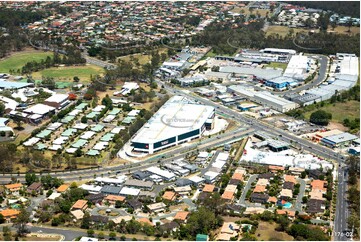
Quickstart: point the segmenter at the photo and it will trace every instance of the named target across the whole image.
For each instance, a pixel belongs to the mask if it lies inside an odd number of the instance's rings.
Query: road
[[[337,197],[336,210],[336,214],[334,223],[335,225],[334,232],[334,240],[337,241],[344,241],[351,240],[348,238],[343,234],[345,230],[348,230],[347,221],[349,213],[348,209],[347,198],[347,182],[348,174],[347,169],[343,168],[345,167],[340,166],[338,170],[338,190]]]
[[[238,204],[243,205],[241,206],[245,206],[245,201],[248,190],[250,189],[253,182],[255,182],[258,176],[258,174],[253,174],[255,175],[251,175],[248,180],[247,183],[244,188],[240,198],[238,202]]]
[[[212,158],[211,159],[211,160],[207,166],[207,167],[201,170],[200,176],[203,176],[212,166],[212,165],[215,161],[220,152],[221,151],[216,151]]]
[[[319,59],[320,67],[319,69],[319,73],[316,78],[309,82],[301,86],[299,86],[295,88],[282,91],[279,91],[267,90],[268,91],[274,94],[279,96],[283,96],[287,94],[296,93],[316,87],[322,83],[326,79],[328,64],[328,59],[326,56],[318,55]],[[264,89],[260,87],[255,87],[255,90],[262,91],[266,90],[265,89]]]
[[[190,145],[184,146],[178,146],[161,154],[144,160],[137,163],[124,165],[119,165],[111,167],[102,167],[91,169],[70,171],[60,172],[51,172],[49,173],[51,176],[60,178],[68,182],[73,181],[78,181],[84,179],[93,179],[95,175],[99,175],[98,176],[102,174],[106,176],[113,175],[120,173],[124,173],[136,171],[150,167],[158,164],[159,163],[168,163],[177,159],[185,157],[187,153],[190,153],[197,149],[200,150],[205,150],[209,148],[212,148],[221,146],[225,143],[238,141],[254,133],[254,129],[247,129],[245,132],[244,129],[238,129],[238,130],[229,132],[213,137],[202,140],[198,142],[191,143]],[[20,174],[19,176],[16,174],[3,174],[0,179],[0,184],[5,184],[10,183],[11,177],[15,177],[21,182],[25,182],[25,174]]]
[[[301,212],[302,212],[302,199],[305,193],[305,188],[306,184],[305,180],[299,178],[298,181],[299,185],[300,183],[299,193],[296,199],[295,208],[296,211]]]

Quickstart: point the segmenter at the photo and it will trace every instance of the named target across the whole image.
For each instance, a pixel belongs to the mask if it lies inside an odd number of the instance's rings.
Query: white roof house
[[[50,97],[44,100],[44,102],[48,102],[61,103],[67,100],[68,99],[68,95],[64,94],[55,94]]]
[[[55,110],[55,108],[47,105],[41,104],[36,104],[24,110],[25,113],[32,114],[45,115],[50,112]]]
[[[166,170],[161,169],[157,167],[156,167],[152,166],[154,167],[150,167],[146,170],[149,172],[162,177],[168,180],[170,180],[176,177],[177,176],[173,173]]]
[[[19,103],[12,99],[2,96],[0,96],[0,101],[2,101],[3,102],[5,106],[5,110],[10,109],[8,110],[12,110],[11,111],[16,109],[16,108],[19,104]]]
[[[140,192],[140,189],[133,188],[127,187],[123,187],[120,192],[120,195],[129,196],[138,196]]]

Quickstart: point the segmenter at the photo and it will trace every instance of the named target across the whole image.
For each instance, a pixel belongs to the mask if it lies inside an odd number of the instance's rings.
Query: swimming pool
[[[293,205],[289,202],[287,202],[282,206],[285,208],[291,208],[292,206]]]

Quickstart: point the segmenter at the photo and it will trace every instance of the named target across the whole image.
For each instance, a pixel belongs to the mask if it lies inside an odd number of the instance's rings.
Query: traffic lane
[[[190,98],[194,98],[197,100],[206,104],[215,106],[221,111],[229,115],[234,118],[238,118],[241,121],[243,121],[251,125],[253,128],[266,131],[267,132],[272,132],[277,135],[281,134],[285,136],[290,140],[296,140],[305,146],[304,149],[310,151],[312,154],[314,150],[321,153],[317,155],[322,155],[326,158],[329,158],[337,160],[338,153],[333,152],[332,150],[324,149],[320,145],[309,142],[303,139],[299,138],[295,136],[292,136],[285,131],[278,129],[274,127],[269,127],[265,124],[261,123],[257,120],[248,118],[236,111],[232,110],[217,103],[215,103],[207,99],[202,98],[198,96],[192,95],[187,94],[189,93],[183,93]],[[333,156],[329,155],[333,153]]]
[[[149,162],[146,159],[145,161],[129,165],[123,166],[112,167],[103,169],[84,170],[75,172],[76,174],[71,173],[67,175],[60,173],[55,173],[53,176],[69,181],[78,181],[84,179],[92,179],[95,174],[114,175],[120,172],[129,171],[129,172],[136,171],[140,169],[145,169],[158,164],[157,161]],[[164,163],[173,161],[179,158],[183,158],[187,153],[194,152],[194,149],[198,148],[200,150],[204,150],[210,148],[217,147],[231,141],[235,139],[242,139],[246,136],[250,135],[255,131],[251,129],[244,132],[238,133],[230,133],[223,139],[219,139],[215,138],[214,143],[210,142],[200,145],[196,143],[192,146],[182,147],[179,149],[171,151],[171,155],[180,154],[178,155],[163,159],[159,163]],[[181,154],[179,153],[185,152],[186,153]],[[1,179],[0,182],[4,182]],[[5,183],[9,181],[7,179]],[[169,154],[166,155],[169,156]]]
[[[38,226],[27,226],[30,232],[34,233],[51,234],[59,234],[63,236],[65,241],[71,241],[77,238],[78,237],[87,236],[87,233],[79,231],[63,229],[61,228],[50,228]]]

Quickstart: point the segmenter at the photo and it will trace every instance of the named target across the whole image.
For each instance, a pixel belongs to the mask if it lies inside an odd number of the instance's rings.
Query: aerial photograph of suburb
[[[360,1],[268,1],[252,0],[247,1],[127,0],[81,1],[36,0],[8,1],[0,0],[0,241],[78,241],[87,242],[110,241],[360,241]]]

